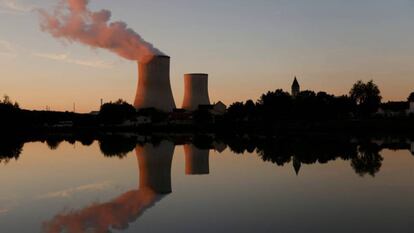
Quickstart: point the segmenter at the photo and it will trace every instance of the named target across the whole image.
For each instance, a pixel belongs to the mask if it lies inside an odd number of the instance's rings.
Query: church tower
[[[295,77],[293,82],[292,87],[291,95],[294,97],[296,97],[300,92],[300,87],[299,82],[298,82],[296,77]]]

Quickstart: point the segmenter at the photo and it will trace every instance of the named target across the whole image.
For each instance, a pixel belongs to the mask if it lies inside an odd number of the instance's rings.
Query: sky
[[[288,91],[295,75],[304,89],[324,91],[338,95],[347,94],[353,83],[359,80],[372,80],[380,86],[384,100],[405,100],[414,89],[414,43],[414,0],[266,0],[208,0],[90,0],[90,6],[93,10],[108,9],[112,11],[112,20],[122,20],[149,42],[171,57],[171,83],[177,107],[182,104],[184,86],[183,74],[193,72],[209,74],[210,100],[215,102],[220,100],[227,104],[237,101],[256,100],[263,93],[281,88]],[[21,107],[29,109],[44,109],[48,105],[52,110],[71,111],[75,102],[77,112],[88,112],[99,109],[101,97],[105,101],[114,101],[121,98],[133,104],[137,83],[137,64],[106,51],[54,38],[40,29],[37,8],[52,10],[58,0],[0,0],[0,95],[6,94],[20,103]]]

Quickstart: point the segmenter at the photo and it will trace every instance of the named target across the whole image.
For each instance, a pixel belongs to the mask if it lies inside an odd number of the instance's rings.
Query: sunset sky
[[[302,89],[322,90],[339,95],[347,93],[355,81],[373,79],[380,86],[384,100],[404,100],[414,88],[414,0],[408,0],[232,0],[90,0],[92,10],[109,9],[112,13],[112,21],[122,20],[149,42],[171,57],[171,82],[177,106],[181,106],[183,95],[183,74],[191,72],[210,73],[210,97],[213,102],[221,100],[227,104],[237,101],[249,99],[257,100],[262,93],[280,88],[289,90],[294,76],[298,76]],[[20,103],[23,108],[44,109],[47,104],[53,110],[71,110],[75,101],[78,113],[98,110],[101,97],[106,101],[122,98],[133,103],[137,82],[137,64],[102,49],[93,49],[83,45],[56,39],[39,29],[39,15],[35,9],[51,10],[58,0],[0,0],[0,94],[7,94]]]

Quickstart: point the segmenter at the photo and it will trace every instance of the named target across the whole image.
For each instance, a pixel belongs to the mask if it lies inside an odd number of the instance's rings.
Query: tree
[[[103,123],[114,124],[122,123],[124,121],[132,118],[136,115],[136,111],[134,107],[125,101],[121,99],[120,99],[113,103],[111,102],[103,105],[100,110],[99,116],[101,120]]]
[[[240,120],[244,118],[245,117],[244,104],[243,102],[236,102],[232,104],[231,104],[228,109],[227,114],[228,115],[230,119],[235,120]]]
[[[379,106],[380,106],[382,97],[381,97],[379,88],[378,87],[371,79],[369,82],[365,83],[360,80],[361,81],[359,81],[355,83],[350,91],[350,95],[351,99],[355,101],[361,114],[366,116],[371,114],[377,111]]]
[[[10,109],[18,109],[20,108],[18,103],[16,102],[13,103],[13,102],[9,96],[4,94],[3,99],[0,103],[1,104],[4,106],[8,107]]]
[[[277,89],[279,90],[265,94],[264,93],[258,101],[258,106],[261,110],[262,116],[267,120],[273,121],[276,118],[288,118],[291,112],[292,108],[292,97],[289,93],[285,92],[281,89]]]
[[[413,92],[409,95],[408,100],[410,102],[414,102],[414,92]]]

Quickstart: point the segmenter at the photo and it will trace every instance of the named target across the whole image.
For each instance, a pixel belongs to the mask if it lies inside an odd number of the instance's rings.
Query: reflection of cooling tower
[[[150,189],[159,194],[166,194],[172,192],[171,183],[171,172],[172,160],[175,146],[172,142],[163,141],[157,146],[149,144],[142,146],[136,146],[136,154],[138,159],[139,171],[140,180],[139,189]]]
[[[191,111],[195,110],[201,105],[209,105],[210,101],[208,91],[208,74],[186,74],[184,77],[185,86],[185,90],[183,104],[182,108]]]
[[[412,141],[410,145],[410,150],[413,155],[414,155],[414,141]]]
[[[184,145],[186,168],[186,174],[189,175],[198,175],[209,174],[209,150],[207,149],[199,149],[197,148],[193,145]]]
[[[170,57],[166,56],[154,56],[151,60],[143,62],[139,62],[139,75],[138,86],[135,100],[134,104],[135,108],[139,109],[148,108],[154,108],[161,111],[170,112],[175,108],[175,104],[171,88],[170,81]]]

